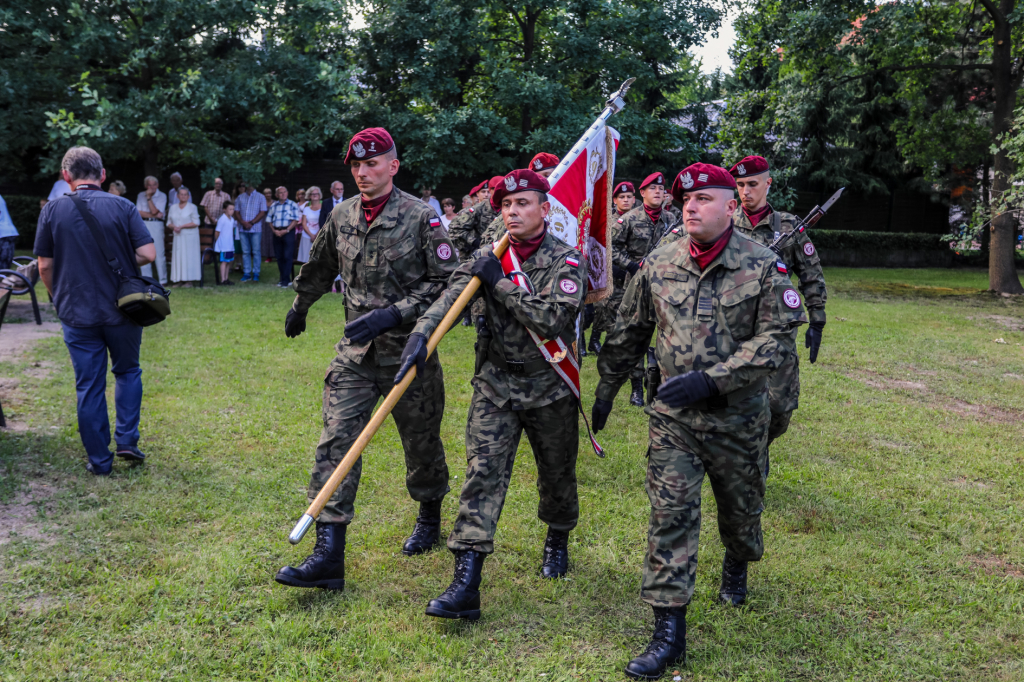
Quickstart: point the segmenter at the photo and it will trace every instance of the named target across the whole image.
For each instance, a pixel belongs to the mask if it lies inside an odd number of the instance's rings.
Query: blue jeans
[[[261,233],[247,232],[239,232],[243,257],[243,272],[244,276],[251,276],[258,278],[260,274],[261,252]]]
[[[84,447],[96,473],[107,473],[112,467],[113,455],[110,451],[110,429],[105,391],[106,387],[107,355],[109,350],[115,382],[116,427],[114,438],[117,445],[137,445],[139,438],[139,423],[143,390],[139,360],[143,328],[132,323],[114,326],[80,327],[63,326],[64,339],[70,354],[75,373],[79,430]]]
[[[275,256],[279,270],[279,282],[283,285],[291,284],[292,270],[295,252],[295,232],[290,230],[282,237],[274,236],[273,240]]]

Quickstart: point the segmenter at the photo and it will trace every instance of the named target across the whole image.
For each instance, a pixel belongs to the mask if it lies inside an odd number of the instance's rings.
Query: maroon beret
[[[648,186],[648,185],[655,184],[665,185],[664,174],[660,172],[655,172],[645,178],[638,188],[642,190]]]
[[[528,166],[532,171],[538,171],[556,168],[560,160],[560,159],[553,154],[541,152],[535,155]]]
[[[394,149],[395,145],[392,136],[383,128],[377,127],[362,130],[351,138],[344,163],[348,164],[353,159],[363,161],[384,154]]]
[[[635,190],[633,184],[627,181],[624,181],[617,184],[614,189],[613,193],[613,197],[625,192],[635,193]]]
[[[550,190],[550,186],[546,178],[529,169],[517,169],[504,176],[498,176],[499,182],[490,199],[492,208],[496,211],[500,211],[503,198],[511,194],[527,191],[535,191],[545,193]]]
[[[706,163],[695,163],[680,171],[671,188],[671,194],[676,200],[682,202],[684,193],[701,189],[716,188],[732,190],[736,188],[735,180],[726,169]]]
[[[767,160],[761,156],[754,155],[746,157],[730,168],[729,173],[735,177],[747,177],[760,174],[769,171],[769,165]]]
[[[486,183],[493,193],[496,188],[501,184],[505,176],[497,175],[493,177]]]
[[[482,182],[476,185],[468,192],[471,197],[478,193],[486,183]]]

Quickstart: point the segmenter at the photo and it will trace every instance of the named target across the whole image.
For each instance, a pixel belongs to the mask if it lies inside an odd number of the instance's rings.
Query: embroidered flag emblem
[[[439,227],[441,223],[439,219],[437,218],[431,218],[429,222],[430,226],[434,228]]]
[[[788,274],[788,269],[784,262],[780,261],[777,261],[777,268],[778,272],[785,274]]]
[[[578,267],[580,262],[578,258],[574,256],[568,256],[565,262],[570,265],[574,267]]]

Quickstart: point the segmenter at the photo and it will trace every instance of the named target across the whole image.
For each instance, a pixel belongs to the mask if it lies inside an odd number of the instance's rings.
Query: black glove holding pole
[[[605,428],[607,420],[612,410],[613,402],[608,400],[596,399],[592,411],[591,419],[593,428],[595,433]]]
[[[681,408],[719,394],[717,386],[709,376],[703,371],[691,371],[684,374],[675,376],[662,383],[657,392],[657,399],[674,408]]]
[[[387,331],[399,325],[402,320],[401,315],[396,307],[392,305],[387,308],[374,310],[345,325],[345,334],[354,344],[365,344]]]
[[[286,315],[285,328],[285,333],[288,338],[294,338],[301,334],[306,328],[306,314],[297,312],[291,308]]]
[[[423,375],[427,358],[427,337],[421,333],[412,333],[409,337],[406,345],[402,352],[400,368],[395,376],[394,381],[396,385],[400,383],[415,363],[418,377]]]
[[[810,322],[805,334],[805,347],[810,349],[809,356],[809,362],[813,364],[816,362],[822,339],[822,332],[825,325],[825,321],[817,321],[815,322]]]
[[[486,284],[489,289],[493,289],[496,284],[505,277],[501,264],[497,257],[493,253],[489,253],[479,258],[471,264],[470,274],[477,277],[481,280],[482,284]]]

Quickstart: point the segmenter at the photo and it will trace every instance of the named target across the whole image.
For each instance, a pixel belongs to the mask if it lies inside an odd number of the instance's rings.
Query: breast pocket
[[[349,284],[354,283],[355,279],[356,268],[361,256],[361,249],[358,243],[351,241],[349,237],[342,233],[337,240],[337,246],[340,262],[340,266],[339,270],[343,280]]]
[[[761,292],[761,286],[759,280],[753,280],[723,291],[719,297],[721,319],[735,341],[740,344],[753,336],[759,309],[759,296]]]
[[[413,283],[423,277],[425,273],[425,264],[423,256],[417,247],[417,241],[415,235],[410,235],[385,245],[382,252],[389,276],[406,285]]]
[[[689,318],[693,302],[691,275],[685,272],[671,270],[660,273],[654,273],[651,280],[651,288],[660,328],[672,328],[677,317]]]

